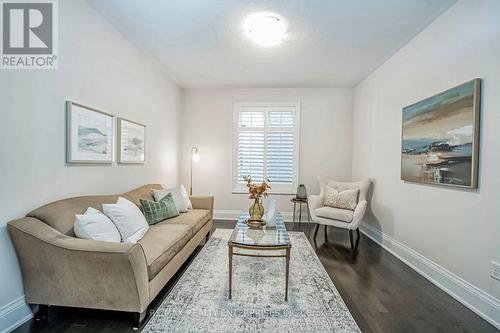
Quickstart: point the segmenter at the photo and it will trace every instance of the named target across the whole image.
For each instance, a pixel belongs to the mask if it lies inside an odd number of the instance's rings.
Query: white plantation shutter
[[[273,111],[269,111],[268,116],[268,123],[270,128],[293,128],[294,124],[294,112],[288,108],[274,108]]]
[[[238,175],[238,182],[243,182],[245,176],[250,176],[255,182],[262,182],[264,179],[264,132],[240,132],[238,136],[238,167],[237,171]]]
[[[233,192],[246,192],[244,181],[244,176],[249,176],[257,183],[269,178],[272,187],[271,192],[278,193],[294,193],[297,187],[298,169],[299,104],[235,104],[235,130],[233,172]]]
[[[268,132],[267,136],[266,145],[267,154],[266,159],[266,175],[271,183],[293,184],[294,142],[293,133],[287,132]]]
[[[264,120],[265,114],[257,108],[248,108],[247,111],[243,111],[239,113],[239,127],[242,128],[259,128],[263,129],[264,127]]]

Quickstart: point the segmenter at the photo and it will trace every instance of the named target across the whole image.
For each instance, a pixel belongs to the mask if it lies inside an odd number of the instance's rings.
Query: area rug
[[[232,231],[227,229],[217,229],[206,244],[181,277],[144,328],[143,332],[270,332],[278,333],[287,332],[309,332],[313,333],[328,332],[361,332],[334,285],[304,234],[297,232],[289,232],[292,244],[288,303],[284,299],[284,284],[285,258],[260,258],[233,256],[233,290],[232,299],[228,300],[228,249],[227,242]]]

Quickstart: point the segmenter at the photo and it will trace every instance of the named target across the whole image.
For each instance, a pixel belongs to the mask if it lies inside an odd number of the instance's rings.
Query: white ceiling
[[[457,0],[262,0],[258,1],[234,0],[89,0],[87,1],[132,41],[152,54],[159,62],[169,77],[184,88],[225,87],[303,87],[354,86],[372,72],[420,31],[453,4]],[[242,33],[242,23],[247,14],[259,11],[274,12],[284,17],[289,26],[287,39],[281,45],[271,48],[262,48],[257,46]]]

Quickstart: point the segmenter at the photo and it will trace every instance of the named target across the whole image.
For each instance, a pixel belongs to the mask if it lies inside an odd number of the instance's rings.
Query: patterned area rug
[[[227,229],[217,229],[160,306],[142,332],[293,332],[361,332],[334,285],[304,234],[297,232],[289,232],[292,243],[290,267],[289,298],[288,302],[284,302],[284,284],[285,258],[260,258],[233,256],[233,291],[232,300],[228,300],[228,250],[227,241],[232,231]]]

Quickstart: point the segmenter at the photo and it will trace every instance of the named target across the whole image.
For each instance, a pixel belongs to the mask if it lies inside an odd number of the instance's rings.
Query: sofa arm
[[[214,197],[212,196],[194,196],[190,197],[190,200],[194,209],[202,209],[209,210],[212,218],[213,216],[213,211]]]
[[[143,312],[149,303],[149,282],[146,261],[142,247],[138,244],[115,243],[80,239],[68,236],[59,232],[36,218],[28,217],[9,222],[7,227],[13,242],[22,271],[25,294],[28,303],[92,308],[136,312]]]
[[[354,211],[353,215],[353,219],[351,223],[349,225],[349,229],[355,230],[359,227],[361,223],[365,213],[367,206],[367,202],[368,201],[364,200],[358,203]]]

